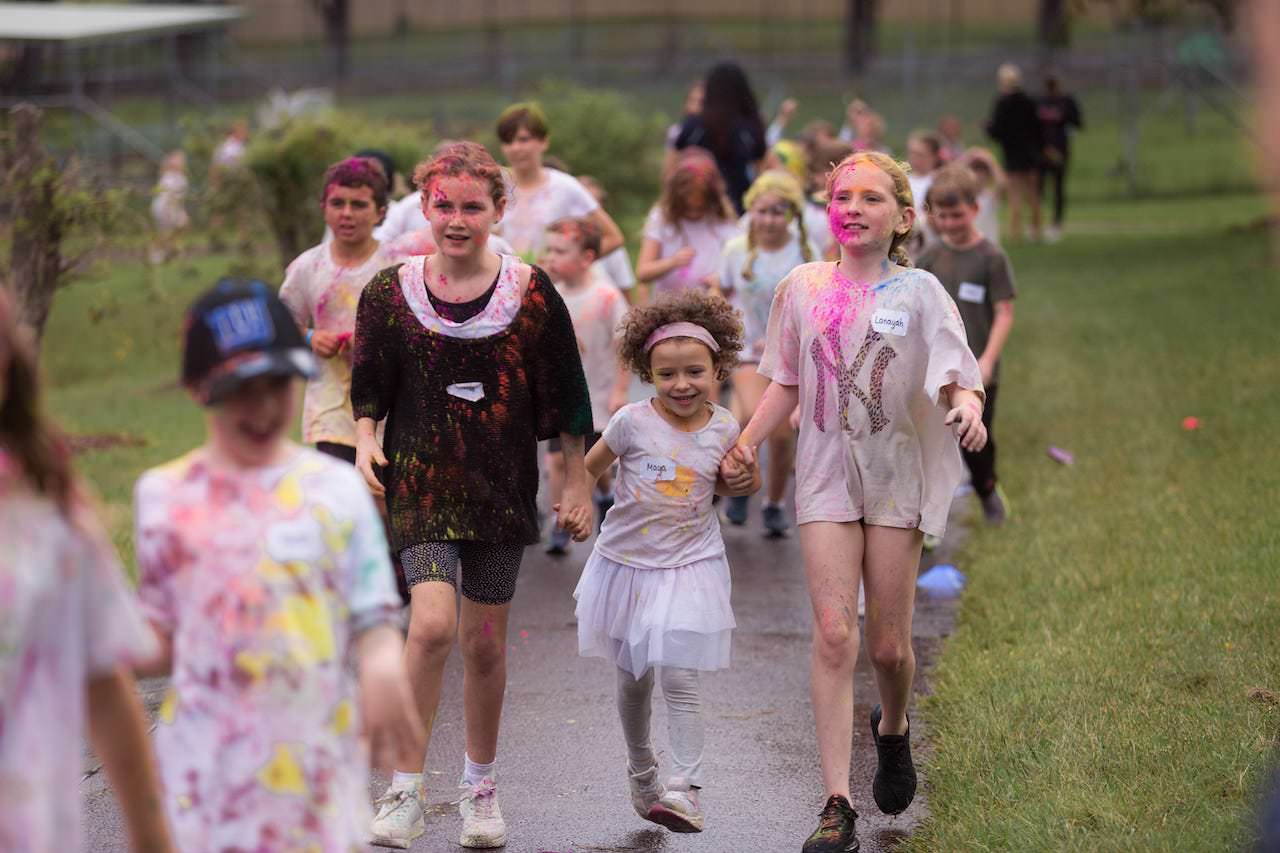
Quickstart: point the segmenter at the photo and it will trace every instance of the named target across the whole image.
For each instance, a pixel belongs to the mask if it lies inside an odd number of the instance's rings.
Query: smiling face
[[[422,196],[423,212],[430,224],[433,237],[440,254],[455,259],[470,257],[483,251],[491,229],[501,218],[503,206],[496,206],[491,196],[492,188],[485,180],[465,174],[457,176],[443,176],[432,181]]]
[[[715,381],[715,371],[712,352],[705,344],[690,338],[671,338],[657,344],[649,353],[650,367],[659,404],[677,421],[693,420],[702,410]]]
[[[520,127],[510,141],[501,144],[502,153],[514,171],[523,171],[541,164],[542,157],[548,147],[549,139],[537,137],[524,127]]]
[[[365,186],[350,187],[332,184],[327,189],[324,200],[323,209],[325,224],[332,230],[335,240],[343,244],[355,246],[362,245],[372,237],[373,230],[385,212],[385,208],[377,208],[372,187]]]
[[[839,170],[833,183],[827,209],[830,230],[844,251],[859,254],[887,255],[894,236],[908,233],[914,221],[915,209],[901,207],[895,197],[893,180],[886,172],[869,162],[855,162]]]
[[[774,248],[785,244],[789,237],[788,227],[792,219],[793,209],[789,203],[779,195],[765,192],[754,199],[749,210],[751,226],[758,244],[770,248]]]
[[[964,202],[958,204],[944,205],[933,205],[930,214],[931,225],[949,244],[961,246],[971,243],[977,235],[975,224],[978,213],[978,205]]]
[[[219,455],[238,467],[260,467],[277,463],[287,446],[288,433],[297,415],[297,382],[291,377],[261,376],[246,381],[207,411],[207,424],[211,443]]]

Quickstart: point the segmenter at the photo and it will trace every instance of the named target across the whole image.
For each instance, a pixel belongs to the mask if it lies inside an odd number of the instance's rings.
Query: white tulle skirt
[[[730,604],[731,582],[727,559],[724,555],[677,568],[661,569],[636,569],[592,552],[575,591],[580,655],[607,658],[639,679],[650,666],[670,666],[706,671],[728,668],[730,661],[732,631],[736,625]]]

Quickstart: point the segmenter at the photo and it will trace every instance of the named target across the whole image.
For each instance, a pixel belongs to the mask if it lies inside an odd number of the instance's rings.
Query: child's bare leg
[[[464,665],[463,690],[467,756],[476,764],[489,764],[495,760],[500,721],[506,685],[506,643],[510,603],[496,605],[474,602],[464,597],[462,601],[460,642]]]
[[[907,729],[906,713],[915,671],[915,660],[912,645],[912,620],[916,582],[923,538],[919,530],[868,525],[865,529],[864,581],[866,593],[866,638],[868,653],[875,673],[882,706],[881,735],[904,734]]]
[[[424,581],[411,587],[410,624],[405,646],[405,665],[426,735],[419,753],[406,753],[407,766],[395,768],[407,773],[422,773],[434,721],[440,699],[443,671],[457,632],[456,600],[458,596],[453,585],[443,581]]]
[[[840,794],[849,799],[849,777],[852,745],[854,669],[858,650],[857,601],[863,555],[863,529],[861,523],[812,522],[800,526],[800,539],[814,618],[811,670],[811,692],[824,786],[828,795]]]
[[[546,456],[548,473],[548,489],[552,505],[558,504],[562,500],[565,482],[565,468],[564,455],[562,451],[548,451]]]
[[[769,443],[768,486],[767,498],[772,504],[781,504],[785,498],[786,490],[794,464],[794,435],[789,423],[784,422],[770,438]]]
[[[1008,180],[1009,242],[1019,242],[1023,240],[1021,208],[1023,203],[1024,192],[1023,177],[1021,173],[1010,173]]]

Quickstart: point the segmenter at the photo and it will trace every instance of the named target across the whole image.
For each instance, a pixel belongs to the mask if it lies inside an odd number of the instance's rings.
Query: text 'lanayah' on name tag
[[[904,336],[908,333],[910,317],[907,312],[887,309],[880,309],[873,314],[872,325],[873,330],[882,334],[889,334],[897,336]]]
[[[656,481],[670,481],[675,479],[676,473],[676,465],[673,460],[654,457],[649,457],[644,460],[645,479]]]

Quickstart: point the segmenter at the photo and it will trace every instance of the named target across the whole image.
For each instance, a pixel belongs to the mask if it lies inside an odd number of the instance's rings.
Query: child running
[[[594,433],[586,438],[587,451],[598,440],[613,413],[626,404],[631,374],[618,363],[617,346],[619,327],[627,309],[626,299],[612,283],[602,278],[594,267],[600,243],[600,234],[591,220],[568,218],[551,223],[544,241],[543,265],[565,303],[572,318],[591,399]],[[559,438],[547,441],[547,458],[551,503],[559,504],[563,493],[565,473],[564,458]],[[597,481],[594,499],[598,518],[602,518],[613,502],[611,473],[606,470]],[[571,536],[563,526],[555,525],[552,530],[547,552],[555,556],[567,553]]]
[[[996,448],[992,433],[1001,355],[1013,325],[1015,284],[1008,256],[977,228],[980,195],[976,178],[970,170],[959,164],[942,170],[930,188],[925,202],[940,234],[940,241],[925,251],[917,265],[934,274],[957,303],[970,348],[977,359],[986,393],[982,419],[988,435],[986,445],[978,452],[962,453],[987,522],[997,526],[1004,522],[1009,508],[996,474]]]
[[[811,692],[826,800],[819,826],[803,845],[803,853],[833,853],[858,849],[850,786],[854,667],[858,650],[857,596],[860,579],[866,590],[866,638],[881,701],[871,712],[870,725],[879,760],[871,791],[882,812],[900,814],[915,797],[916,776],[910,753],[907,708],[915,665],[911,645],[912,608],[923,533],[942,536],[952,495],[963,471],[957,444],[972,452],[984,445],[982,381],[955,304],[932,274],[910,269],[903,248],[916,218],[905,169],[885,154],[862,152],[845,159],[832,171],[828,185],[830,227],[840,243],[840,262],[807,264],[796,269],[777,287],[760,372],[772,380],[730,461],[739,466],[752,462],[755,450],[801,405],[797,461],[797,519],[814,617]]]
[[[617,705],[627,746],[632,805],[640,816],[679,832],[701,832],[704,820],[699,802],[704,731],[697,673],[727,668],[734,620],[730,605],[730,573],[717,519],[712,508],[712,493],[749,494],[760,487],[755,466],[726,467],[724,482],[718,480],[720,458],[733,446],[740,428],[730,413],[708,400],[713,385],[727,377],[742,346],[742,328],[731,305],[717,297],[694,290],[627,314],[620,351],[621,360],[644,381],[655,384],[655,397],[620,408],[587,458],[587,479],[597,479],[616,459],[621,463],[615,500],[575,591],[580,654],[613,660],[617,667]],[[659,780],[657,759],[650,741],[651,696],[655,669],[659,669],[669,717],[672,772],[664,785]]]
[[[0,849],[12,853],[82,850],[81,819],[83,757],[80,736],[86,729],[123,808],[134,851],[160,853],[173,850],[167,830],[143,714],[129,668],[154,657],[157,643],[125,587],[123,571],[71,470],[68,441],[43,412],[33,339],[20,332],[15,309],[4,288],[0,288]]]
[[[170,690],[160,710],[156,741],[168,812],[180,851],[360,851],[368,837],[368,742],[380,767],[421,741],[421,729],[401,660],[402,640],[396,623],[400,605],[381,520],[356,468],[288,441],[297,410],[297,377],[315,375],[314,359],[288,310],[264,283],[224,279],[196,300],[186,318],[182,381],[205,410],[205,445],[140,477],[135,496],[139,597],[161,641],[162,658],[147,674],[171,674]]]
[[[643,239],[636,265],[636,276],[646,287],[637,304],[646,304],[650,294],[655,298],[695,288],[716,289],[715,278],[724,244],[737,233],[737,215],[725,189],[725,184],[715,161],[709,153],[699,148],[687,148],[679,152],[665,176],[659,202],[648,214],[643,231]]]
[[[473,848],[501,847],[508,837],[496,790],[499,727],[506,688],[506,640],[510,611],[525,547],[537,541],[538,440],[560,437],[567,476],[558,522],[580,540],[589,536],[591,513],[583,466],[584,437],[595,431],[586,380],[570,313],[543,270],[489,249],[489,233],[505,213],[507,189],[502,170],[482,145],[458,142],[418,166],[413,177],[423,195],[438,251],[380,272],[364,290],[358,311],[352,401],[358,421],[357,466],[374,494],[386,494],[392,541],[404,565],[412,602],[406,660],[420,714],[430,733],[440,698],[445,663],[457,638],[462,654],[466,740],[459,805],[462,822],[459,844]],[[374,822],[375,843],[406,849],[425,830],[422,781],[427,745],[400,759]],[[386,417],[385,443],[376,436],[375,423]]]
[[[289,265],[279,296],[305,333],[305,340],[318,359],[319,373],[307,382],[304,398],[302,435],[304,442],[315,444],[318,451],[355,464],[356,429],[350,401],[352,344],[356,311],[361,292],[375,273],[392,263],[372,231],[386,212],[388,185],[384,172],[373,159],[353,157],[331,165],[324,175],[321,204],[326,226],[333,231],[333,239],[305,251]]]
[[[795,267],[821,258],[808,237],[808,230],[802,214],[806,203],[800,184],[787,172],[767,171],[755,180],[745,196],[748,220],[748,233],[733,238],[725,247],[719,281],[730,300],[742,313],[744,324],[744,348],[740,363],[732,375],[736,414],[745,426],[753,415],[769,380],[756,371],[764,349],[769,315],[776,287]],[[785,421],[769,439],[768,489],[762,512],[764,529],[772,537],[784,536],[789,526],[786,518],[785,493],[794,461],[794,429]],[[730,498],[725,514],[730,522],[739,526],[747,522],[749,497],[741,496]]]
[[[161,264],[172,258],[177,253],[177,240],[188,227],[190,222],[185,203],[188,186],[186,154],[179,149],[169,153],[164,159],[159,179],[153,191],[151,211],[155,232],[148,256],[151,264]]]

